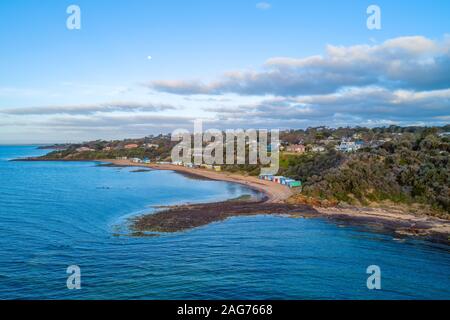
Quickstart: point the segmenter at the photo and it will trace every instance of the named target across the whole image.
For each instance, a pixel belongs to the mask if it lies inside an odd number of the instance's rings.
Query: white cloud
[[[262,10],[267,10],[271,8],[271,4],[266,2],[260,2],[256,4],[256,8]]]
[[[325,54],[302,58],[278,57],[268,59],[261,71],[249,70],[229,72],[217,80],[207,83],[196,81],[175,80],[171,81],[155,81],[149,84],[150,88],[160,91],[183,95],[196,94],[207,94],[216,95],[226,93],[234,93],[242,95],[272,95],[291,96],[332,93],[347,87],[380,86],[392,89],[425,90],[445,89],[450,87],[450,40],[447,36],[441,41],[434,41],[421,36],[414,36],[391,39],[379,45],[327,46]]]
[[[85,114],[87,115],[97,113],[108,113],[120,111],[131,112],[138,112],[147,111],[154,112],[177,109],[174,106],[163,104],[142,103],[130,102],[114,102],[108,103],[86,105],[74,105],[52,106],[31,107],[13,108],[0,109],[0,114],[21,115],[34,115],[57,114]]]
[[[300,126],[325,125],[331,126],[346,125],[356,125],[380,123],[386,123],[409,124],[421,121],[433,124],[442,124],[450,114],[450,89],[421,92],[402,90],[391,91],[380,87],[366,87],[364,88],[352,88],[330,94],[295,97],[278,97],[265,99],[256,103],[243,105],[231,108],[209,108],[205,110],[216,114],[223,124],[234,124],[239,123],[248,125],[261,124],[278,127]]]

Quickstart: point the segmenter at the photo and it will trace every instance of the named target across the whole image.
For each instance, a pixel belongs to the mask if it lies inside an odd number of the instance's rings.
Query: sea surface
[[[414,239],[397,239],[391,234],[380,233],[366,228],[344,225],[321,219],[299,219],[277,216],[238,217],[184,232],[153,237],[133,237],[127,231],[128,219],[139,214],[153,212],[158,205],[217,201],[254,193],[242,186],[225,182],[196,180],[168,171],[133,172],[136,168],[101,167],[95,162],[11,162],[10,159],[47,153],[32,146],[0,146],[0,299],[450,299],[450,251],[448,246]],[[372,265],[380,266],[381,274],[381,290],[368,290],[366,268]],[[81,274],[81,289],[68,290],[67,285],[67,268],[72,265],[80,266]]]

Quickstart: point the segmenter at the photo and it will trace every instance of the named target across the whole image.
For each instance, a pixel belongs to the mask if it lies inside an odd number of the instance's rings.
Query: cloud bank
[[[95,113],[116,112],[153,112],[177,109],[174,106],[161,104],[158,105],[150,103],[122,102],[116,102],[114,103],[110,103],[87,105],[57,106],[29,107],[0,109],[0,114],[19,115],[43,115],[62,114],[85,115],[90,115]]]
[[[392,89],[425,90],[445,89],[450,87],[450,38],[446,36],[442,41],[434,41],[421,36],[393,38],[379,45],[358,45],[346,47],[327,45],[325,55],[310,56],[305,58],[276,57],[267,60],[261,71],[236,71],[225,74],[219,80],[208,83],[178,80],[170,81],[153,81],[146,85],[150,88],[157,91],[183,95],[207,94],[212,95],[231,93],[242,95],[264,95],[291,96],[333,93],[348,87],[380,86]]]

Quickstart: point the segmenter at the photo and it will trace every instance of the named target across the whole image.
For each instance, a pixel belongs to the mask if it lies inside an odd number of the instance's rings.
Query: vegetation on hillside
[[[352,204],[368,205],[372,202],[381,202],[387,200],[395,203],[410,204],[422,204],[429,208],[429,212],[445,217],[450,217],[450,165],[449,160],[450,144],[448,138],[440,138],[433,132],[424,131],[419,134],[407,133],[392,141],[387,142],[378,148],[366,149],[350,154],[342,154],[332,150],[320,155],[304,155],[290,160],[288,168],[284,170],[285,174],[304,181],[303,193],[308,196]]]

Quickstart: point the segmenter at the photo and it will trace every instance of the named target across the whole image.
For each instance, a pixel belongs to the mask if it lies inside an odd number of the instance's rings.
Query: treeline
[[[294,129],[284,131],[280,133],[280,138],[283,142],[291,144],[302,143],[314,143],[319,140],[331,138],[338,140],[356,135],[357,135],[362,139],[367,141],[386,138],[402,134],[410,134],[421,135],[427,132],[432,131],[437,134],[445,132],[450,132],[450,125],[446,125],[441,127],[434,127],[412,126],[404,127],[392,125],[387,127],[377,127],[373,128],[359,127],[342,127],[338,128],[320,127],[315,127],[311,128],[294,130]]]

